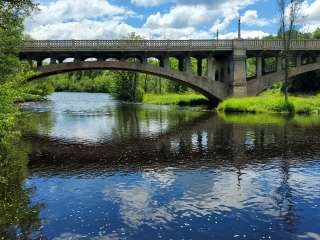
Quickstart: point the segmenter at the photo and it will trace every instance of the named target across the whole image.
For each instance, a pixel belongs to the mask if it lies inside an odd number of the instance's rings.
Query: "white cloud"
[[[122,22],[126,17],[139,17],[133,12],[123,7],[116,6],[111,4],[106,0],[91,0],[89,5],[87,1],[79,0],[59,0],[50,2],[46,5],[40,5],[40,10],[26,20],[26,33],[37,39],[57,39],[68,38],[66,39],[75,38],[73,39],[83,38],[87,39],[91,37],[97,37],[107,35],[111,27],[115,27],[116,35],[117,37],[117,31],[121,31],[125,28],[131,28],[120,22]]]
[[[163,29],[165,32],[168,28],[172,29],[189,28],[191,27],[199,29],[203,29],[203,26],[209,26],[208,35],[212,35],[217,29],[221,32],[225,31],[236,17],[239,15],[239,11],[244,8],[253,3],[257,0],[249,0],[237,1],[233,0],[225,1],[208,1],[180,0],[176,6],[172,8],[166,13],[162,13],[158,12],[149,16],[146,21],[144,27],[150,28],[154,28]]]
[[[251,26],[265,26],[271,23],[272,21],[273,20],[268,20],[264,18],[259,18],[258,13],[256,10],[247,10],[244,15],[241,19],[242,23],[244,23]]]
[[[112,4],[107,0],[92,0],[89,5],[86,1],[78,0],[56,0],[40,5],[41,11],[26,20],[26,33],[37,39],[112,39],[121,38],[127,35],[131,32],[135,32],[143,37],[147,39],[212,39],[217,29],[221,33],[220,37],[226,37],[231,38],[236,35],[233,33],[224,34],[232,22],[237,18],[239,11],[259,0],[245,0],[241,1],[231,0],[225,1],[219,0],[215,1],[203,0],[178,0],[174,6],[166,12],[158,12],[144,17],[148,18],[142,26],[133,26],[128,23],[128,18],[140,18],[142,17],[124,7]],[[172,2],[172,0],[131,0],[132,3],[143,5],[158,5],[165,2]],[[261,19],[256,15],[248,10],[245,14],[245,22],[249,23],[254,19],[262,25]],[[266,33],[259,31],[244,32],[242,36],[258,37],[265,36]]]
[[[149,7],[158,6],[167,2],[169,1],[167,0],[131,0],[131,3],[139,6]]]
[[[260,38],[267,36],[271,35],[270,34],[262,31],[260,30],[244,30],[242,31],[241,32],[241,37],[245,39],[249,39]],[[221,33],[220,38],[225,39],[232,39],[237,38],[238,34],[237,32],[231,32],[226,34],[222,34]]]
[[[136,32],[139,30],[119,21],[111,20],[102,21],[86,20],[82,20],[77,22],[70,22],[64,23],[62,22],[44,25],[41,25],[35,28],[30,29],[27,33],[31,35],[35,39],[73,39],[104,39],[119,38],[123,37],[127,35],[131,32]]]
[[[305,31],[314,31],[318,28],[320,28],[320,0],[315,0],[315,1],[309,4],[307,1],[304,2],[302,6],[302,16],[303,16],[301,21],[304,26],[303,26],[302,30]]]

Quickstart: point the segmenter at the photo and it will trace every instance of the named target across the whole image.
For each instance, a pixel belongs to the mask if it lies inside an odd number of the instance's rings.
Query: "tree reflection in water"
[[[1,135],[0,141],[0,239],[31,239],[35,238],[39,235],[39,231],[41,224],[39,214],[44,205],[40,204],[31,204],[30,196],[34,193],[35,189],[25,187],[24,182],[28,175],[28,156],[30,147],[20,139],[19,133],[15,132],[11,132]]]

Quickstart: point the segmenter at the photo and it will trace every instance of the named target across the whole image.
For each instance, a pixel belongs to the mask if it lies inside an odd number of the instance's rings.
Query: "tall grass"
[[[217,110],[225,112],[252,113],[269,113],[267,112],[276,113],[292,113],[303,114],[320,113],[320,95],[310,96],[305,95],[295,96],[289,96],[289,106],[287,106],[284,100],[284,96],[280,92],[280,90],[276,90],[272,89],[272,90],[267,91],[259,96],[255,97],[239,98],[231,98],[224,101],[218,105]]]
[[[207,105],[209,102],[207,98],[202,95],[193,93],[178,94],[174,93],[165,93],[163,94],[145,94],[143,100],[144,103],[154,104],[161,105],[177,105],[184,106]]]

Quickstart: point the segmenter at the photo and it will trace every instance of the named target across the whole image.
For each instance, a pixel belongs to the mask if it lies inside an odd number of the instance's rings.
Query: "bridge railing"
[[[203,49],[208,50],[220,49],[223,50],[231,50],[235,47],[241,47],[250,50],[279,50],[283,49],[283,42],[280,40],[36,40],[34,41],[25,41],[22,46],[22,50],[41,50],[45,49],[50,50],[75,50],[79,49],[96,50],[104,49],[105,50],[181,50],[190,49],[199,50]],[[292,40],[291,45],[292,49],[303,50],[320,50],[320,40]]]

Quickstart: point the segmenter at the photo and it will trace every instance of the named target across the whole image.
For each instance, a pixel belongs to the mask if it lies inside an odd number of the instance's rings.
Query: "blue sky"
[[[279,23],[277,9],[277,0],[153,0],[39,0],[40,10],[26,20],[26,33],[37,39],[117,39],[127,35],[131,32],[135,32],[147,39],[209,39],[214,37],[218,29],[220,33],[220,38],[232,38],[236,37],[238,16],[242,17],[242,37],[247,38],[263,37],[277,32]],[[320,0],[306,0],[302,6],[301,31],[312,31],[320,26]]]

